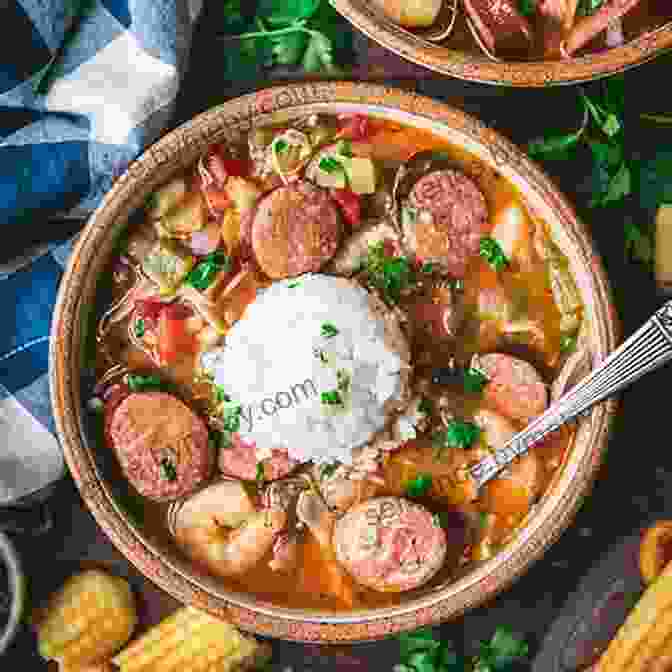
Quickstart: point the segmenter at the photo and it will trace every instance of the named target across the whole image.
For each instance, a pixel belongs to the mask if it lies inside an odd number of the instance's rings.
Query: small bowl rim
[[[521,576],[569,525],[592,484],[605,451],[618,401],[612,399],[594,408],[585,448],[567,472],[562,492],[555,493],[546,516],[535,515],[510,546],[472,573],[459,592],[449,588],[397,608],[340,616],[269,606],[222,591],[189,568],[143,537],[118,506],[98,468],[90,442],[85,439],[81,415],[80,383],[81,367],[79,344],[84,298],[96,276],[88,270],[103,253],[116,222],[120,231],[129,215],[157,185],[193,160],[210,143],[220,141],[228,123],[245,128],[280,114],[292,117],[320,109],[335,112],[348,108],[387,111],[390,115],[430,123],[475,144],[502,173],[510,172],[529,188],[532,196],[541,202],[578,254],[593,312],[596,316],[596,356],[605,357],[615,346],[621,334],[609,282],[588,230],[551,180],[510,141],[472,116],[452,106],[413,93],[380,85],[329,81],[278,86],[236,98],[203,113],[169,133],[143,153],[115,183],[81,233],[61,281],[52,324],[49,379],[56,426],[70,471],[84,500],[104,532],[138,570],[176,598],[233,621],[239,627],[262,635],[297,641],[327,643],[369,641],[424,625],[450,620],[494,597]]]
[[[508,61],[493,61],[484,56],[459,51],[426,42],[383,15],[370,0],[330,0],[335,9],[357,29],[371,39],[404,59],[443,75],[477,83],[520,88],[535,88],[579,84],[618,74],[643,64],[667,52],[672,50],[672,20],[621,45],[604,51],[574,57],[566,60]]]
[[[0,530],[0,561],[6,565],[8,576],[9,587],[12,593],[11,607],[8,621],[4,630],[0,635],[0,657],[8,649],[17,634],[21,621],[24,599],[24,576],[19,555],[12,541],[6,533]]]

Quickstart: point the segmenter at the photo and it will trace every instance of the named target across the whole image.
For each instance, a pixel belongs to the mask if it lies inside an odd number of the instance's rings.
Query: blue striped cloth
[[[118,175],[164,129],[171,118],[180,81],[185,70],[192,28],[202,0],[5,0],[0,3],[0,25],[4,39],[0,41],[0,230],[9,238],[22,227],[43,227],[54,217],[82,217],[90,213]],[[25,256],[0,265],[0,479],[0,505],[40,487],[64,468],[55,444],[47,380],[49,327],[58,284],[70,250],[68,243],[27,251]],[[60,237],[55,226],[54,241]],[[45,91],[39,83],[49,83]]]

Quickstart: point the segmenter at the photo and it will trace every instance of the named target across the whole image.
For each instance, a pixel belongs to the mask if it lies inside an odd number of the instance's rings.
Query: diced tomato
[[[354,114],[352,115],[340,115],[339,120],[343,123],[337,135],[338,138],[344,138],[359,141],[367,139],[371,131],[369,119],[366,115]]]
[[[163,366],[175,361],[180,353],[193,352],[195,345],[195,337],[186,330],[186,319],[193,314],[191,309],[182,304],[174,303],[166,306],[159,316],[158,325],[158,339],[157,346],[160,362]]]
[[[361,220],[361,196],[348,189],[331,189],[330,193],[332,197],[338,204],[347,223],[354,229],[359,227]]]
[[[152,322],[157,320],[161,311],[165,308],[166,304],[155,299],[139,299],[135,301],[135,309],[139,317],[146,320],[152,321]]]

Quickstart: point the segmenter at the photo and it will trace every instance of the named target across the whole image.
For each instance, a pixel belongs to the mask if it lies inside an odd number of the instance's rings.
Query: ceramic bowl
[[[5,533],[0,531],[0,563],[7,580],[7,585],[0,586],[1,591],[7,590],[8,599],[7,604],[2,606],[7,608],[6,616],[0,616],[0,657],[12,643],[18,631],[23,611],[25,594],[24,579],[18,555],[14,546],[9,538]]]
[[[474,568],[454,582],[405,601],[397,607],[348,613],[332,613],[281,608],[225,589],[215,579],[199,573],[167,539],[158,538],[124,507],[118,494],[120,485],[109,470],[110,453],[88,429],[84,405],[91,390],[87,376],[85,350],[98,284],[110,260],[115,243],[133,213],[159,184],[195,161],[210,143],[224,141],[248,130],[255,123],[276,122],[316,112],[346,113],[361,112],[429,129],[480,158],[517,186],[531,212],[549,224],[554,239],[568,257],[584,303],[589,347],[594,361],[599,361],[615,348],[618,329],[610,288],[588,232],[567,201],[543,172],[509,141],[474,118],[444,104],[406,92],[367,84],[319,82],[270,89],[230,101],[203,114],[174,130],[148,149],[116,182],[82,232],[61,283],[51,334],[50,379],[54,413],[66,460],[86,504],[111,540],[141,572],[179,600],[224,616],[250,632],[296,641],[349,642],[380,638],[396,632],[451,619],[479,605],[506,588],[530,567],[568,526],[591,485],[604,453],[617,402],[611,400],[595,407],[589,416],[581,419],[570,459],[540,502],[519,535],[495,557]]]
[[[358,29],[370,38],[403,58],[444,75],[476,82],[517,87],[539,87],[584,82],[615,74],[645,62],[672,47],[672,21],[652,31],[645,33],[621,46],[564,60],[549,60],[517,62],[494,61],[475,51],[469,52],[427,42],[411,32],[404,29],[385,16],[372,0],[330,0],[336,9]]]

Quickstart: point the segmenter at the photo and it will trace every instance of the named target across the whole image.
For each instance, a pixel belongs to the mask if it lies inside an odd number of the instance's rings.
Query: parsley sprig
[[[672,153],[663,149],[658,152],[653,160],[642,160],[625,143],[625,75],[615,75],[583,89],[578,89],[577,101],[583,113],[582,121],[578,128],[566,134],[545,136],[528,143],[527,150],[530,156],[547,161],[572,159],[580,151],[589,150],[592,167],[592,175],[588,207],[603,208],[613,205],[620,205],[635,194],[642,210],[653,212],[671,196],[672,172]],[[634,217],[620,215],[624,230],[625,257],[651,266],[654,254],[654,222],[636,222]],[[583,0],[579,7],[579,14],[590,14],[602,4],[602,0]],[[667,124],[670,120],[664,115],[642,114],[639,120],[659,124]]]
[[[232,263],[231,260],[222,250],[216,250],[205,257],[189,272],[185,280],[186,283],[201,291],[205,290],[211,285],[219,271],[230,271]]]
[[[411,264],[405,256],[391,256],[386,254],[384,242],[380,242],[370,245],[364,266],[370,283],[382,292],[386,300],[392,303],[399,303],[402,291],[410,286],[416,280]]]
[[[458,419],[448,422],[445,430],[435,433],[433,437],[433,444],[436,450],[440,452],[443,448],[454,448],[467,449],[473,445],[480,437],[481,431],[479,427],[474,423]]]
[[[352,32],[348,25],[326,0],[259,0],[255,10],[244,9],[241,0],[228,0],[225,4],[225,24],[228,34],[219,36],[229,43],[223,54],[226,71],[231,79],[239,79],[257,74],[261,67],[286,66],[299,66],[308,72],[339,73],[336,63],[350,57],[352,53]]]
[[[477,656],[467,658],[456,651],[451,641],[435,639],[431,629],[422,628],[413,632],[400,635],[399,640],[401,662],[394,667],[394,672],[505,672],[512,664],[526,662],[529,652],[529,648],[526,642],[513,634],[508,628],[498,627],[489,642],[479,642]]]

